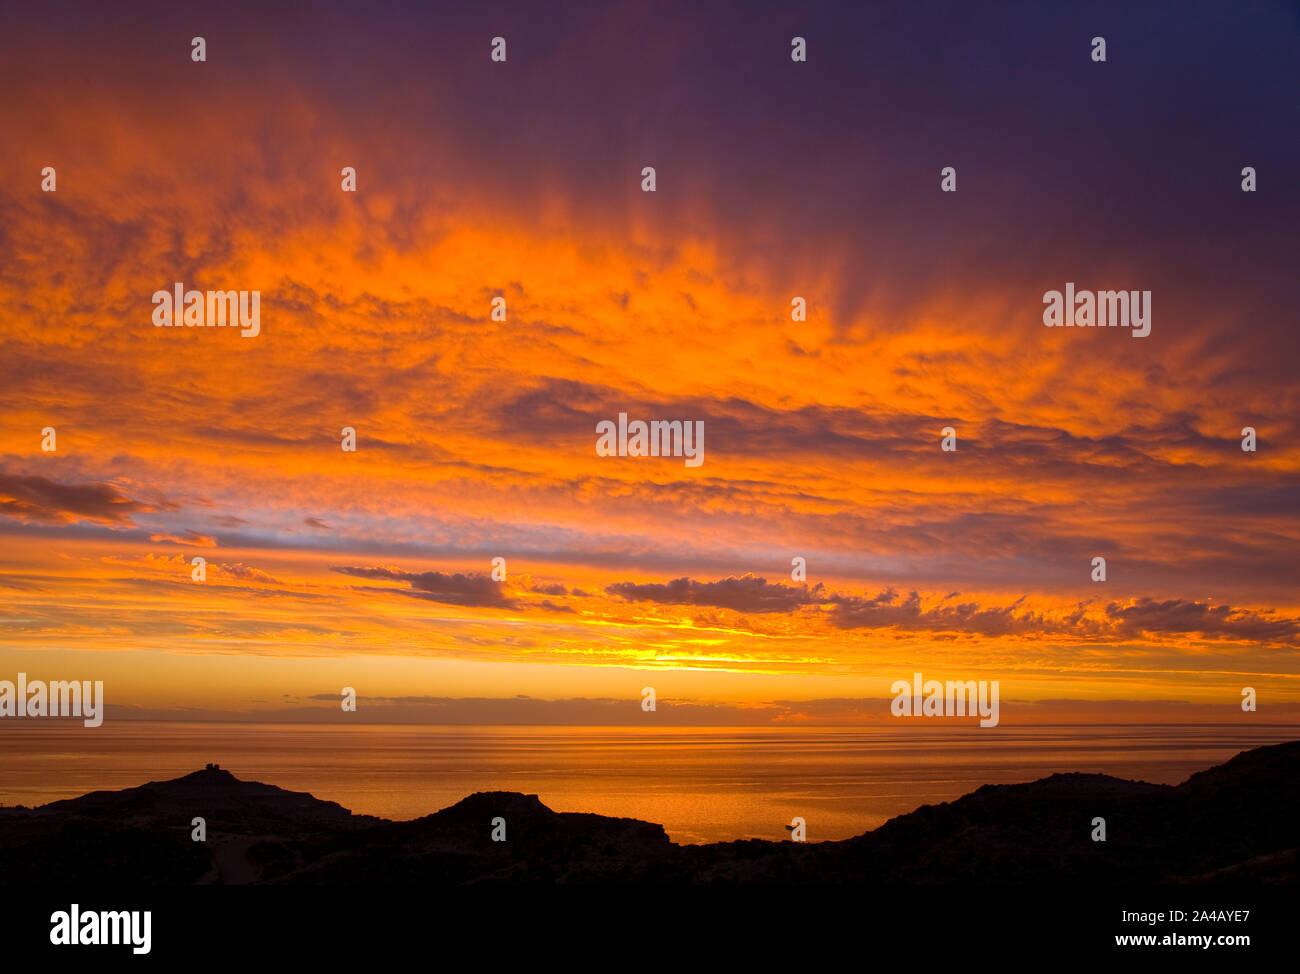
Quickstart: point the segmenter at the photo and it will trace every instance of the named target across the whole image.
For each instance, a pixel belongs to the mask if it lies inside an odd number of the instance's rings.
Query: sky
[[[898,678],[1000,680],[1003,721],[1300,720],[1300,401],[1295,294],[1300,157],[1299,12],[1289,3],[1010,5],[698,3],[624,5],[488,3],[443,10],[432,4],[45,5],[5,11],[0,50],[0,396],[0,678],[104,679],[110,716],[339,720],[341,687],[357,689],[362,719],[449,722],[638,723],[648,686],[666,723],[881,722]],[[1076,287],[1151,291],[1152,331],[1044,328],[1044,293]],[[259,290],[262,331],[153,327],[153,293],[173,287]],[[598,456],[596,427],[618,417],[704,422],[704,460]],[[1242,687],[1257,688],[1259,712],[1241,712]],[[792,37],[806,38],[807,62],[791,60]],[[356,193],[341,190],[342,167],[356,169]],[[1106,38],[1107,61],[1092,60],[1092,37]]]

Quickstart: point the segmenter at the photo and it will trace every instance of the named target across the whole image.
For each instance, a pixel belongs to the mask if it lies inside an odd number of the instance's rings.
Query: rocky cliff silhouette
[[[1300,741],[1247,751],[1174,787],[1088,774],[1059,774],[1027,784],[986,786],[953,802],[921,808],[847,841],[811,843],[751,840],[684,847],[672,844],[661,826],[632,819],[553,812],[535,796],[508,792],[478,793],[434,814],[402,823],[353,814],[332,801],[244,780],[213,766],[179,778],[114,792],[100,791],[34,808],[0,808],[0,874],[6,882],[162,885],[209,884],[409,885],[520,884],[811,884],[936,885],[1290,884],[1300,879],[1300,746]],[[191,840],[193,817],[206,820],[207,842]],[[1106,819],[1106,842],[1092,841],[1093,819]],[[507,841],[492,842],[492,821],[505,819]]]

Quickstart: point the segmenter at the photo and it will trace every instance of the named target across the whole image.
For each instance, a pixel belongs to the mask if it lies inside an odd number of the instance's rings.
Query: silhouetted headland
[[[1300,874],[1300,741],[1249,750],[1174,787],[1081,773],[1057,774],[1031,783],[985,786],[955,801],[920,808],[850,840],[821,842],[751,840],[682,846],[671,843],[662,826],[633,819],[551,811],[536,796],[509,792],[476,793],[434,814],[402,823],[356,814],[333,802],[236,777],[214,765],[176,779],[117,791],[100,791],[34,808],[0,807],[0,873],[9,884],[99,883],[149,886],[199,884],[421,885],[504,884],[863,884],[905,886],[1295,883]],[[194,817],[206,820],[206,841],[192,841]],[[504,819],[507,841],[492,841],[493,819]],[[1095,818],[1105,818],[1106,842],[1093,841]]]

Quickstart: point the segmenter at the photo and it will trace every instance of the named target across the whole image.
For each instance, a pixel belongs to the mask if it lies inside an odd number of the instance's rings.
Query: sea
[[[805,820],[807,841],[849,838],[923,805],[951,801],[983,785],[1027,782],[1058,772],[1089,772],[1171,785],[1251,748],[1300,738],[1298,725],[1074,725],[980,728],[976,726],[626,728],[622,727],[352,725],[117,721],[89,730],[76,721],[6,720],[0,723],[0,804],[31,806],[103,789],[120,789],[185,775],[212,761],[241,779],[259,781],[336,802],[355,812],[399,820],[421,817],[483,790],[534,793],[552,810],[630,817],[661,824],[678,844],[752,838],[782,839],[796,816]]]

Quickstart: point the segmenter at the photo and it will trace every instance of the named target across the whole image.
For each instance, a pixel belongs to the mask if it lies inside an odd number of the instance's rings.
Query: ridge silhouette
[[[727,884],[1022,885],[1295,883],[1300,877],[1300,741],[1248,750],[1173,787],[1094,774],[1062,773],[1024,784],[986,785],[952,802],[923,806],[851,839],[803,843],[755,839],[687,846],[672,844],[662,826],[634,819],[552,811],[534,794],[479,792],[421,818],[399,822],[352,813],[335,802],[238,777],[213,765],[175,779],[114,791],[99,791],[33,808],[0,807],[0,873],[11,883],[49,884],[76,877],[78,882],[151,885],[213,884],[411,885],[512,884]],[[191,840],[191,820],[198,815],[206,820],[207,842]],[[1093,818],[1106,819],[1107,842],[1091,841]],[[491,841],[492,820],[506,819],[507,841]]]

